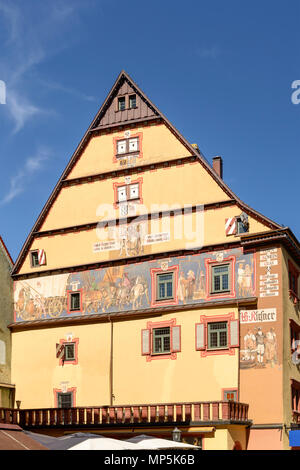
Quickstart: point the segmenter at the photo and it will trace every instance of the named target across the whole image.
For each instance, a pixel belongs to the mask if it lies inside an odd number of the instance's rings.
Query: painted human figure
[[[129,256],[128,249],[128,233],[126,228],[121,231],[120,233],[120,256],[124,255],[124,250],[126,256]]]
[[[245,295],[251,295],[253,290],[252,280],[253,268],[253,261],[251,266],[248,264],[245,265],[244,282]]]
[[[185,303],[185,285],[186,283],[185,276],[183,271],[181,271],[180,274],[178,281],[178,298],[181,302]]]
[[[259,327],[255,336],[256,337],[257,351],[257,363],[261,366],[262,366],[264,362],[265,346],[265,335],[262,331],[260,327]]]
[[[249,328],[247,332],[247,333],[244,337],[244,348],[245,352],[244,356],[244,360],[253,360],[254,358],[253,352],[255,351],[256,347],[256,338],[252,331]]]
[[[239,296],[243,296],[244,293],[245,277],[244,261],[240,262],[239,261],[238,272],[238,290]]]
[[[277,364],[277,341],[276,334],[273,328],[269,328],[271,329],[266,333],[266,343],[265,347],[266,361],[270,363],[271,363],[272,367],[276,362]]]
[[[202,269],[200,272],[200,274],[199,289],[201,292],[205,290],[205,275]]]
[[[190,270],[189,271],[187,275],[187,282],[188,280],[187,287],[187,294],[189,299],[192,300],[194,295],[195,285],[196,279],[194,271]]]

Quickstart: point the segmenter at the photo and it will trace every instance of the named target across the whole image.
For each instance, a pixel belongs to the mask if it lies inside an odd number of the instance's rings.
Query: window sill
[[[139,197],[137,198],[128,199],[124,201],[117,201],[116,205],[117,203],[117,205],[124,204],[132,202],[140,202],[141,198]]]
[[[114,111],[117,113],[125,111],[129,111],[135,109],[133,110],[138,109],[138,106],[134,106],[136,107],[127,107],[121,110],[118,109]]]
[[[139,157],[139,155],[140,151],[138,150],[134,150],[136,151],[130,151],[118,154],[115,155],[116,159],[119,160],[122,158],[130,156],[135,156]]]
[[[232,291],[228,290],[224,291],[226,290],[218,292],[210,292],[210,296],[225,295],[233,294],[232,293]]]

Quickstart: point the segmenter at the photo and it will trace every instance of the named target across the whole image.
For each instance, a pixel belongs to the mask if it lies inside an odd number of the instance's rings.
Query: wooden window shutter
[[[46,263],[46,255],[44,250],[43,249],[39,249],[38,252],[38,257],[39,265],[45,265]]]
[[[141,343],[142,351],[142,355],[150,355],[151,353],[151,347],[150,342],[151,334],[150,329],[143,329],[141,333],[142,333]]]
[[[196,324],[196,350],[204,350],[206,349],[205,332],[205,327],[204,323],[200,323]]]
[[[232,217],[230,218],[226,218],[225,221],[225,230],[226,236],[233,235],[235,235],[237,232],[237,222],[236,217]]]
[[[231,321],[230,322],[230,347],[239,347],[239,320],[233,320]]]
[[[181,350],[181,327],[179,326],[173,326],[172,329],[172,352],[180,352]]]

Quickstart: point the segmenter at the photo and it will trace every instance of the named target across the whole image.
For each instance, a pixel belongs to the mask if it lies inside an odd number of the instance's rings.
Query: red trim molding
[[[218,298],[236,298],[235,283],[235,271],[236,257],[237,256],[233,255],[223,259],[221,263],[215,259],[207,258],[205,259],[206,273],[206,300],[210,300]],[[217,293],[215,294],[211,293],[212,269],[213,266],[227,264],[230,263],[230,293]]]
[[[235,320],[235,314],[236,313],[232,312],[227,314],[222,315],[210,316],[201,315],[200,319],[200,323],[204,324],[205,345],[205,349],[200,350],[201,354],[201,357],[204,357],[218,355],[234,355],[236,346],[237,345],[231,346],[230,341],[231,334],[230,333],[230,321]],[[220,349],[208,349],[208,323],[219,322],[223,322],[226,321],[228,325],[227,326],[227,347]]]
[[[59,361],[59,365],[62,366],[68,364],[77,365],[78,363],[78,350],[79,338],[73,338],[73,339],[69,341],[64,339],[60,339],[59,343],[62,344],[69,344],[74,343],[75,345],[75,358],[73,361],[69,361],[63,360],[62,357]]]
[[[176,305],[178,304],[178,281],[179,265],[174,265],[169,267],[165,271],[160,268],[153,268],[150,270],[151,274],[151,307],[160,307]],[[174,272],[174,282],[173,286],[174,292],[174,298],[166,300],[157,300],[157,285],[156,278],[157,274],[171,273],[169,272]]]
[[[118,183],[114,182],[113,184],[114,198],[114,208],[118,210],[120,202],[118,200],[118,188],[124,186],[128,186],[134,184],[139,184],[139,198],[137,199],[124,201],[124,203],[136,203],[143,204],[142,191],[143,177],[136,178],[138,179],[133,180],[128,184],[124,182]]]
[[[173,342],[172,327],[177,326],[176,323],[176,319],[170,319],[172,320],[153,322],[151,321],[147,322],[147,329],[150,330],[150,354],[146,355],[146,361],[149,362],[153,360],[165,359],[169,359],[173,360],[177,359],[177,352],[173,352]],[[153,329],[158,328],[167,328],[165,327],[170,327],[170,337],[171,341],[170,348],[171,352],[166,354],[154,354],[152,353],[153,349]],[[181,331],[180,333],[180,343],[181,341]]]
[[[58,393],[68,393],[72,393],[72,397],[73,407],[76,407],[76,399],[77,387],[71,387],[73,388],[68,388],[65,392],[61,389],[53,389],[54,397],[54,408],[58,408]]]
[[[82,294],[83,289],[76,289],[75,291],[71,290],[67,290],[67,314],[78,313],[83,313],[83,292]],[[71,310],[70,307],[70,294],[74,294],[76,293],[80,293],[80,310]]]
[[[125,137],[124,134],[113,137],[113,163],[117,163],[119,161],[118,157],[122,157],[123,156],[125,157],[132,154],[133,155],[137,155],[137,158],[141,159],[142,157],[143,159],[143,151],[142,147],[143,133],[141,132],[136,132],[138,133],[131,134],[130,137]],[[138,138],[139,140],[139,150],[136,152],[127,153],[120,155],[118,155],[117,150],[117,143],[118,141],[131,139],[133,138]]]

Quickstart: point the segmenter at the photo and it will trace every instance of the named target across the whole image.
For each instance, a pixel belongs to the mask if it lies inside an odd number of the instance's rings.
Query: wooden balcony
[[[249,422],[248,417],[248,404],[230,401],[220,401],[216,402],[206,402],[159,404],[128,405],[89,407],[59,408],[24,409],[16,409],[0,408],[0,423],[17,424],[26,429],[41,428],[66,427],[64,426],[81,428],[88,427],[125,426],[155,425],[188,424],[213,424],[232,423],[245,424]]]

